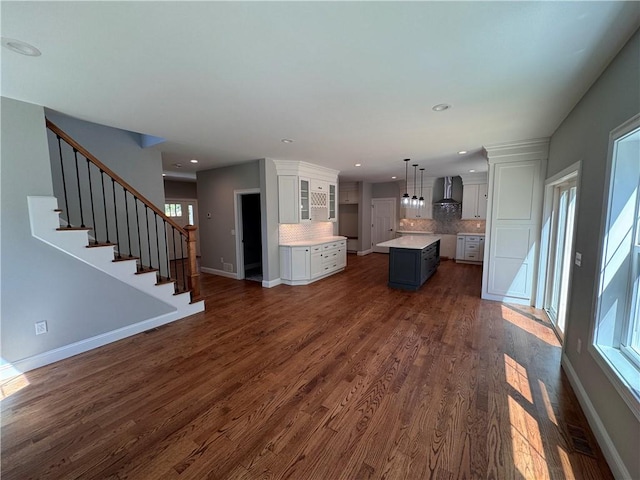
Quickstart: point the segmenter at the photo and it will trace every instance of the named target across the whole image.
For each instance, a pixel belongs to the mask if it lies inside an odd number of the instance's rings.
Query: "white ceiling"
[[[162,150],[165,171],[172,171],[174,163],[183,163],[182,173],[263,158],[302,160],[341,170],[341,178],[377,182],[404,177],[404,157],[426,167],[425,175],[439,176],[465,173],[470,169],[487,170],[480,149],[484,145],[549,136],[640,24],[640,2],[131,2],[1,2],[2,36],[25,41],[41,49],[42,57],[24,57],[2,48],[2,95],[45,106],[85,120],[166,138],[168,142],[152,148]],[[453,108],[437,114],[431,107],[444,102]],[[188,162],[192,157],[199,160],[197,167]],[[281,143],[283,137],[295,140],[290,144]]]

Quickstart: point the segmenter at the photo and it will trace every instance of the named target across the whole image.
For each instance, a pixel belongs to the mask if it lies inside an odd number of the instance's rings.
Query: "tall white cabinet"
[[[486,231],[482,293],[482,298],[528,305],[534,305],[534,285],[537,274],[537,267],[543,190],[549,146],[548,138],[529,141],[485,147],[485,153],[489,162],[488,207]]]
[[[486,172],[470,173],[461,175],[463,186],[462,210],[461,219],[466,220],[485,220],[487,213],[488,189]]]

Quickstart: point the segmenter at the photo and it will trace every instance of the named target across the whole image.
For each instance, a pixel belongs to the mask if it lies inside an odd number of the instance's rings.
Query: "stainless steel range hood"
[[[444,177],[443,181],[444,189],[444,198],[438,201],[434,202],[434,205],[457,205],[461,203],[452,198],[452,177],[448,177]]]

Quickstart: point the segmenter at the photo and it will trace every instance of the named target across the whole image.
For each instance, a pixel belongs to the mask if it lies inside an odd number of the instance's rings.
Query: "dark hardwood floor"
[[[387,256],[375,253],[366,257],[349,256],[347,271],[308,286],[263,288],[258,283],[201,275],[206,312],[25,374],[2,385],[2,479],[301,479],[545,479],[610,479],[611,475],[559,363],[561,350],[552,329],[535,309],[480,300],[481,267],[444,261],[435,275],[416,293],[387,289]]]

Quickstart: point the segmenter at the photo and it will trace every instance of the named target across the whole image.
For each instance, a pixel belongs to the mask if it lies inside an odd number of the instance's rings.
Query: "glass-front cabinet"
[[[311,221],[310,210],[310,180],[305,178],[300,178],[299,194],[300,200],[300,221]]]
[[[337,215],[337,184],[329,184],[329,191],[328,214],[328,220],[332,221],[336,221]]]

